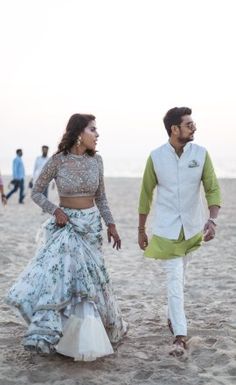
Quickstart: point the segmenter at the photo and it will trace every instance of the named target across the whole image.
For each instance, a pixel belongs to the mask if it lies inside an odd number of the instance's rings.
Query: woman
[[[93,360],[99,357],[113,353],[112,343],[118,342],[126,332],[127,326],[123,321],[118,307],[114,298],[108,274],[105,267],[101,249],[102,243],[100,213],[107,226],[108,242],[113,238],[113,247],[119,250],[121,246],[121,241],[117,232],[107,201],[104,187],[102,158],[95,151],[98,135],[94,115],[74,114],[70,118],[56,154],[51,157],[41,172],[32,190],[32,199],[45,211],[54,216],[43,224],[43,239],[35,257],[11,289],[8,296],[8,303],[17,307],[29,325],[24,341],[24,348],[46,354],[54,351],[72,357],[76,360]],[[58,190],[60,201],[59,207],[48,200],[43,194],[51,179],[55,179]]]

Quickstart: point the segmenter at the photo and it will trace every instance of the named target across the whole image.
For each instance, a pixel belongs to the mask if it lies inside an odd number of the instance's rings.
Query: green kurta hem
[[[185,239],[183,228],[182,227],[178,240],[173,240],[162,237],[156,236],[158,235],[153,235],[144,253],[146,257],[157,259],[171,259],[183,256],[195,250],[201,246],[202,242],[203,236],[202,232],[198,233],[190,239],[186,240]]]

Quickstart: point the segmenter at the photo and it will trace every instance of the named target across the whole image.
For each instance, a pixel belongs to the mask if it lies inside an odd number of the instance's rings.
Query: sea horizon
[[[146,159],[140,158],[127,158],[127,157],[116,159],[103,156],[104,168],[104,177],[115,177],[140,178],[142,177],[146,162]],[[236,178],[236,164],[235,160],[230,157],[223,159],[218,157],[216,158],[213,157],[213,163],[216,174],[218,178],[228,179]],[[1,168],[0,169],[2,175],[7,177],[12,175],[11,172],[11,163],[2,160],[0,164]],[[24,161],[26,176],[32,176],[33,172],[34,160],[25,157]]]

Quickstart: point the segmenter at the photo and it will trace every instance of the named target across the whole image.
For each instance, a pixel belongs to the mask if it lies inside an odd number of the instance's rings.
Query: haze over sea
[[[104,172],[105,176],[112,177],[142,177],[142,176],[146,161],[146,158],[138,159],[132,158],[122,158],[122,154],[119,159],[115,158],[103,157],[104,165]],[[225,156],[224,159],[220,157],[212,157],[217,177],[222,178],[236,178],[236,163],[234,159],[230,157]],[[1,171],[3,175],[11,176],[11,161],[7,163],[3,158],[1,167]],[[33,175],[32,174],[34,162],[34,159],[25,158],[24,161],[27,176]]]

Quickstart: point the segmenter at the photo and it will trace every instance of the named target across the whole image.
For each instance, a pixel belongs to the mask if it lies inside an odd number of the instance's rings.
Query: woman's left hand
[[[121,240],[117,231],[116,228],[115,224],[108,224],[107,232],[108,240],[109,244],[111,242],[111,238],[113,238],[114,243],[113,244],[113,248],[116,248],[118,251],[121,247]]]

